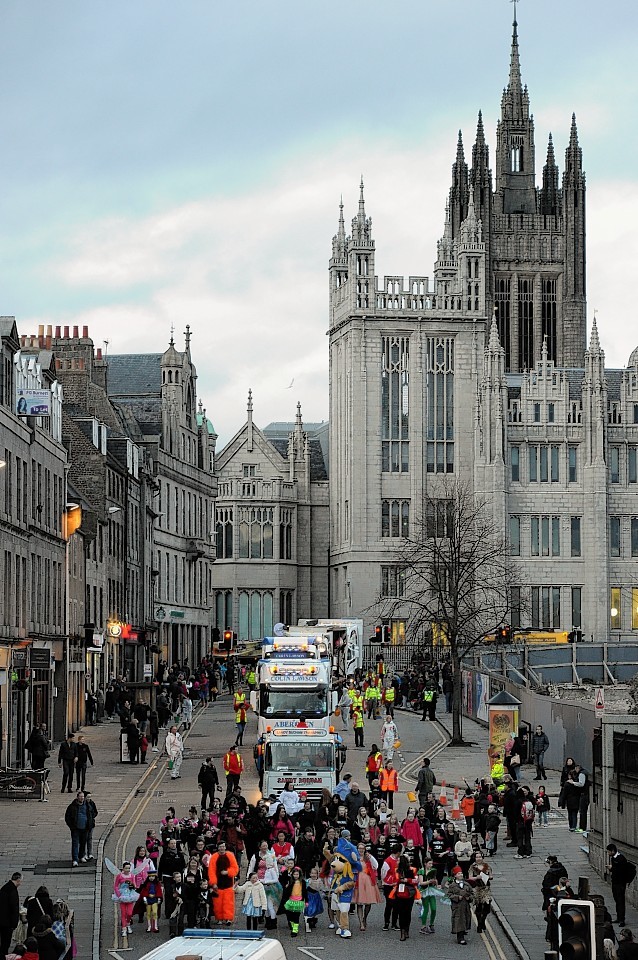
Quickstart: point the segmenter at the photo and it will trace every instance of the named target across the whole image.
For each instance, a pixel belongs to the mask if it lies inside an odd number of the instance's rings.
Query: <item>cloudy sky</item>
[[[365,176],[367,212],[373,219],[378,274],[431,274],[459,127],[469,155],[481,107],[494,166],[494,132],[509,63],[512,6],[504,0],[393,0],[270,1],[169,0],[2,0],[0,15],[0,314],[15,314],[21,333],[37,332],[38,323],[88,325],[96,346],[108,339],[110,353],[164,350],[174,323],[178,346],[186,323],[191,325],[201,396],[224,444],[244,422],[247,390],[253,389],[256,423],[293,418],[298,399],[306,420],[327,419],[327,263],[342,193],[347,221],[356,213],[359,175]],[[518,13],[522,70],[536,121],[537,175],[543,164],[550,129],[562,171],[572,111],[576,113],[588,184],[588,297],[590,317],[595,307],[608,364],[622,367],[638,340],[634,292],[638,251],[638,137],[636,132],[638,13],[636,4],[521,0]]]

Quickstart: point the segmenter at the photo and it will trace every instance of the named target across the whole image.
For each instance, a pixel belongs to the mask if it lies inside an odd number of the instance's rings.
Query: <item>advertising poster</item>
[[[490,697],[490,684],[488,675],[477,673],[474,677],[474,686],[475,714],[476,719],[487,723],[489,718],[488,701]]]
[[[50,416],[50,411],[51,395],[49,390],[25,389],[19,388],[16,392],[16,396],[17,404],[16,411],[18,415],[29,416]]]
[[[42,770],[16,771],[6,770],[0,772],[0,799],[42,799],[45,781],[48,771]]]
[[[497,756],[502,759],[505,753],[505,743],[518,731],[519,721],[519,712],[517,706],[500,706],[489,711],[489,747],[488,751],[491,762]]]

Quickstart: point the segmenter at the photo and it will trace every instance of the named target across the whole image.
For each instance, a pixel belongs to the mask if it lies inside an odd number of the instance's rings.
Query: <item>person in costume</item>
[[[437,908],[437,898],[435,891],[438,887],[437,870],[432,860],[428,860],[421,871],[419,871],[420,879],[419,884],[421,888],[421,934],[433,934]]]
[[[284,886],[281,902],[278,913],[286,915],[292,937],[298,937],[300,920],[305,909],[307,901],[307,886],[299,866],[292,866],[287,881]]]
[[[262,920],[267,908],[267,899],[264,885],[260,879],[257,872],[249,872],[248,878],[244,884],[235,886],[235,891],[242,894],[242,907],[241,912],[246,918],[246,929],[251,930],[257,930],[259,924]]]
[[[353,899],[357,875],[361,869],[361,863],[356,849],[350,841],[350,831],[342,830],[331,864],[333,872],[330,889],[331,903],[332,909],[338,916],[338,925],[334,933],[343,938],[350,938],[352,935],[350,930],[348,917],[351,903]]]
[[[372,904],[379,904],[382,899],[377,883],[378,869],[378,860],[368,851],[364,842],[360,842],[357,846],[357,850],[362,867],[356,876],[356,882],[353,900],[357,905],[357,911],[361,932],[365,931],[367,926],[367,920]]]
[[[315,866],[310,869],[307,881],[307,903],[305,911],[306,922],[306,927],[311,930],[315,928],[317,924],[319,915],[324,912],[323,901],[323,895],[325,891],[325,886],[324,882],[320,876],[319,868]]]
[[[151,867],[148,872],[148,876],[142,885],[139,892],[139,896],[145,907],[145,911],[147,923],[147,932],[159,932],[159,925],[158,925],[160,905],[164,900],[162,885],[158,879],[156,867]]]
[[[234,918],[235,903],[233,885],[233,881],[240,871],[234,854],[227,850],[225,842],[220,842],[217,847],[217,852],[211,856],[208,867],[208,878],[209,884],[216,896],[213,900],[213,909],[215,921],[219,923],[225,923],[227,927],[232,925]]]
[[[133,933],[132,920],[134,907],[139,897],[137,889],[137,883],[145,879],[145,874],[135,874],[132,870],[130,861],[125,861],[120,872],[116,872],[114,883],[114,891],[112,899],[120,905],[121,929],[123,938]],[[109,869],[112,873],[114,868],[107,863]]]

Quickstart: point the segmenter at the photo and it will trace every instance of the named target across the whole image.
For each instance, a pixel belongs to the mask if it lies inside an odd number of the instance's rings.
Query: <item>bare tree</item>
[[[510,559],[508,545],[501,531],[495,528],[493,513],[487,500],[476,496],[466,484],[441,478],[437,488],[438,496],[426,496],[423,501],[423,513],[413,523],[412,535],[405,538],[394,558],[398,568],[396,598],[380,598],[379,607],[384,617],[401,617],[407,621],[406,631],[409,639],[422,639],[435,630],[449,651],[453,681],[453,743],[462,743],[461,725],[462,659],[474,647],[510,620],[512,582],[520,583]]]

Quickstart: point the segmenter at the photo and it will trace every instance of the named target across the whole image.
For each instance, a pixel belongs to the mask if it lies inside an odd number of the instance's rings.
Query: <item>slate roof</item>
[[[308,438],[310,454],[310,467],[311,481],[319,482],[328,480],[326,468],[321,446],[317,438]],[[268,438],[270,443],[278,452],[282,456],[287,460],[288,450],[288,438],[276,437],[274,438]]]
[[[107,360],[107,391],[109,397],[126,398],[155,396],[159,398],[161,391],[161,364],[162,354],[128,354],[109,356]]]

